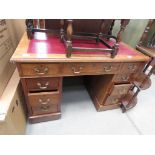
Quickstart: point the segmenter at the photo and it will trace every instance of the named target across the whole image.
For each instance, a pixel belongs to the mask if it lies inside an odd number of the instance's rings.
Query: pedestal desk
[[[30,122],[33,123],[52,120],[59,119],[61,115],[61,107],[62,85],[63,77],[70,76],[83,76],[85,81],[86,86],[89,93],[97,110],[97,111],[101,111],[113,109],[121,107],[123,111],[135,106],[137,99],[134,99],[131,105],[133,106],[128,105],[125,109],[122,106],[122,99],[132,94],[135,95],[133,89],[134,84],[133,77],[141,75],[146,65],[151,59],[147,56],[146,56],[122,42],[121,41],[118,53],[115,58],[111,58],[108,54],[101,52],[87,52],[83,53],[79,52],[74,52],[70,58],[66,57],[65,49],[64,45],[60,40],[58,36],[48,35],[45,33],[37,33],[34,35],[34,39],[30,40],[27,37],[26,32],[22,38],[16,50],[11,59],[11,61],[15,62],[17,66],[21,80],[25,96],[28,112],[28,117]],[[83,46],[87,46],[87,42],[82,43],[77,45]],[[94,45],[89,43],[89,46],[100,46],[100,44]]]

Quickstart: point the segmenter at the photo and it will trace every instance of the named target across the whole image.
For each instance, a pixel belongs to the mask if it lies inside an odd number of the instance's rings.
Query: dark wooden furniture
[[[60,40],[59,35],[58,36],[52,33],[35,32],[32,39],[28,39],[26,32],[20,42],[16,50],[11,59],[17,66],[21,80],[25,96],[27,106],[28,110],[28,117],[30,122],[34,123],[43,121],[54,120],[60,118],[61,114],[61,105],[62,87],[62,83],[63,77],[74,76],[83,76],[85,80],[85,84],[90,95],[97,110],[98,111],[108,110],[110,109],[121,108],[123,112],[135,106],[137,101],[135,90],[138,84],[139,88],[144,89],[148,88],[147,87],[142,80],[139,84],[138,76],[143,74],[147,65],[151,61],[150,57],[146,56],[122,42],[119,43],[119,50],[117,55],[113,58],[109,57],[106,53],[100,52],[82,52],[80,51],[74,52],[70,58],[66,58],[66,53],[64,45]]]
[[[150,86],[151,84],[150,75],[151,77],[152,73],[155,73],[155,19],[150,19],[148,23],[137,46],[136,45],[137,50],[141,51],[143,53],[151,58],[150,62],[149,62],[144,71],[144,73],[143,77],[145,80],[144,84]]]
[[[112,35],[113,25],[114,27],[115,20],[111,19],[80,19],[68,20],[64,19],[58,20],[50,20],[52,19],[46,20],[33,20],[30,19],[26,20],[28,38],[29,36],[30,40],[33,36],[34,32],[50,32],[55,30],[55,33],[60,33],[60,37],[62,42],[65,44],[66,50],[66,56],[69,58],[73,52],[80,51],[86,52],[91,51],[97,51],[110,53],[112,58],[116,56],[119,49],[119,43],[121,40],[122,34],[126,26],[129,22],[129,20],[125,19],[120,20],[121,25],[118,33],[116,37]],[[78,39],[86,41],[90,41],[90,44],[102,44],[106,47],[101,46],[97,48],[97,47],[91,48],[93,47],[83,47],[85,46],[79,47],[74,45],[74,42]],[[108,41],[109,39],[113,39],[113,43],[111,46]]]
[[[17,66],[21,80],[25,96],[28,110],[28,117],[30,122],[34,123],[44,121],[52,120],[60,118],[61,114],[62,81],[63,77],[70,76],[84,76],[86,86],[91,97],[98,112],[99,111],[117,108],[121,107],[124,112],[123,101],[121,101],[126,99],[126,105],[131,108],[131,104],[130,97],[134,95],[133,90],[134,84],[135,86],[134,80],[137,76],[141,76],[146,64],[150,61],[149,57],[144,55],[133,49],[127,45],[121,42],[120,45],[120,49],[116,57],[112,59],[104,53],[85,53],[81,52],[73,54],[71,58],[66,58],[65,48],[62,42],[61,43],[58,37],[52,35],[48,35],[45,33],[37,33],[33,36],[36,37],[30,41],[25,33],[11,59]],[[134,103],[138,101],[136,100],[131,102]],[[40,39],[34,39],[40,37]],[[52,42],[47,42],[50,40]],[[127,98],[127,94],[129,97]]]
[[[132,89],[132,94],[127,94],[122,100],[122,105],[123,111],[125,111],[136,105],[137,101],[137,97],[138,93],[142,90],[148,89],[151,85],[151,81],[150,77],[155,70],[155,20],[149,20],[149,21],[139,42],[137,46],[136,45],[136,49],[148,56],[150,57],[150,61],[148,63],[145,67],[143,71],[137,76],[134,75],[131,80],[134,85],[134,86]],[[131,104],[129,104],[129,103],[129,98],[131,102]]]

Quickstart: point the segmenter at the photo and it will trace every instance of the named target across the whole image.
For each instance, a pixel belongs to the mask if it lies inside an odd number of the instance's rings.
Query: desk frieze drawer
[[[119,70],[120,64],[121,63],[67,63],[63,65],[63,74],[66,75],[89,75],[93,74],[91,75],[100,74],[111,74],[118,73],[120,69]]]
[[[41,63],[36,64],[30,63],[32,64],[28,64],[24,63],[26,64],[19,64],[18,67],[20,71],[20,73],[19,71],[21,77],[36,77],[61,76],[69,76],[86,75],[105,74],[116,74],[120,72],[120,63],[45,63],[41,64]]]
[[[44,114],[55,113],[60,112],[60,96],[59,92],[47,92],[45,93],[36,93],[28,94],[29,103],[31,108],[32,114],[33,115],[39,115]]]
[[[123,63],[122,68],[122,72],[125,73],[134,73],[138,71],[140,72],[142,70],[146,63],[140,62],[132,62],[130,63]]]
[[[59,75],[61,73],[62,65],[61,63],[51,63],[53,64],[45,63],[28,63],[30,64],[22,63],[24,64],[20,64],[18,65],[19,71],[19,73],[21,77],[44,77],[52,75],[53,76]]]
[[[53,78],[49,77],[44,77],[40,78],[29,78],[25,79],[26,81],[27,87],[29,92],[43,91],[47,91],[48,89],[48,91],[59,90],[60,84],[61,86],[61,80],[62,82],[61,78],[57,77],[51,77]]]

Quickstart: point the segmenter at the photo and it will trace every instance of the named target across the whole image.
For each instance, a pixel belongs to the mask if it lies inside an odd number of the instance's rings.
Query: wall
[[[138,42],[139,42],[140,38],[141,37],[148,22],[148,19],[134,19],[130,20],[130,21],[129,25],[127,25],[126,29],[123,34],[123,41],[132,46],[133,47],[135,47]],[[120,21],[119,23],[117,20],[116,25],[114,28],[113,32],[115,35],[117,31],[118,32],[120,25]]]
[[[17,46],[22,36],[26,29],[25,23],[25,19],[7,19],[6,22],[7,22],[9,31],[13,42],[14,48],[14,50]]]

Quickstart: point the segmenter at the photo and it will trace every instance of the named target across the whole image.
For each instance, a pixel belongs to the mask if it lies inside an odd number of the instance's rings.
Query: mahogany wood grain
[[[61,82],[60,78],[56,77],[49,78],[43,77],[45,78],[28,78],[27,77],[26,82],[29,92],[44,91],[60,90],[59,89],[59,85]]]
[[[122,96],[118,95],[119,96],[115,95],[117,96],[108,96],[103,105],[106,106],[110,105],[114,105],[118,104],[119,106],[120,100]]]
[[[18,65],[19,70],[20,68],[20,72],[19,72],[21,77],[44,77],[57,76],[55,77],[64,76],[70,76],[89,75],[101,75],[106,74],[131,73],[137,72],[139,70],[143,69],[143,68],[145,64],[144,62],[126,63],[119,63],[115,62],[117,63],[22,63]]]
[[[54,113],[61,112],[57,110],[59,109],[58,107],[60,103],[59,104],[60,100],[59,94],[60,95],[59,91],[53,91],[55,92],[50,92],[46,93],[48,92],[38,93],[29,93],[28,95],[29,101],[32,111],[32,115],[38,115],[43,114]]]
[[[29,92],[26,84],[26,80],[25,79],[21,79],[21,83],[22,85],[25,98],[26,103],[25,101],[28,113],[28,117],[32,115],[32,112],[30,104],[29,105],[28,94]]]
[[[97,110],[99,110],[99,107],[96,105],[103,105],[105,99],[109,93],[113,84],[112,82],[113,76],[114,75],[105,75],[107,76],[101,75],[103,76],[97,76],[87,77],[86,80],[86,86],[89,93],[94,102],[94,104]]]
[[[97,98],[94,94],[94,91],[90,88],[87,86],[87,89],[89,93],[95,107],[98,112],[101,111],[109,110],[113,109],[120,108],[120,104],[116,103],[117,104],[110,104],[106,105],[100,104],[99,100]]]
[[[142,62],[138,63],[135,62],[131,63],[123,63],[122,69],[122,73],[131,73],[129,74],[133,73],[140,72],[143,70],[146,63]]]
[[[120,96],[128,93],[129,89],[132,89],[130,88],[134,85],[130,84],[121,84],[117,85],[113,85],[112,89],[111,90],[110,95],[113,96],[117,95]]]
[[[129,73],[126,73],[122,74],[115,74],[113,80],[114,83],[117,84],[126,83],[130,83],[130,76],[133,75]]]

